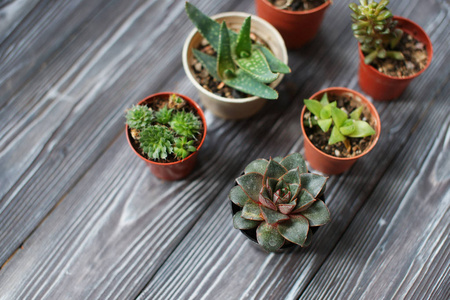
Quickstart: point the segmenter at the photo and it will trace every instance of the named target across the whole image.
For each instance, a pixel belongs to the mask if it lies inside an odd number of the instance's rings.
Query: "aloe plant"
[[[259,159],[251,162],[245,169],[243,175],[236,179],[237,185],[229,192],[229,199],[235,204],[242,208],[233,217],[233,224],[235,228],[243,230],[256,229],[257,242],[267,251],[272,252],[276,251],[289,242],[305,247],[311,243],[312,234],[311,227],[318,227],[330,222],[330,213],[324,202],[318,198],[324,191],[327,178],[321,175],[309,173],[305,162],[300,153],[294,153],[285,157],[277,157],[269,160]]]
[[[315,116],[315,117],[306,119],[304,123],[308,126],[318,125],[323,132],[327,132],[331,129],[331,133],[328,142],[329,145],[335,144],[339,142],[346,142],[348,137],[355,138],[360,138],[372,135],[376,133],[375,131],[367,122],[360,120],[361,114],[364,106],[361,106],[352,111],[349,116],[345,111],[337,108],[337,101],[329,102],[327,93],[325,93],[319,101],[312,99],[304,99],[304,103],[309,111]]]
[[[276,58],[270,50],[264,46],[259,44],[253,44],[250,37],[251,21],[251,17],[246,18],[241,28],[239,34],[233,31],[228,29],[225,22],[219,23],[213,20],[204,14],[193,5],[186,1],[186,13],[202,35],[217,53],[217,56],[211,56],[196,49],[192,49],[195,56],[212,77],[230,87],[245,93],[267,99],[278,99],[278,93],[273,89],[267,85],[277,79],[280,73],[290,73],[289,67]]]
[[[399,60],[405,60],[402,53],[394,50],[402,38],[403,31],[397,27],[397,21],[393,20],[393,15],[387,7],[389,0],[383,0],[378,3],[372,0],[360,0],[360,5],[352,3],[348,6],[353,12],[351,16],[353,21],[352,28],[354,35],[361,45],[361,49],[365,55],[364,63],[368,64],[372,63],[377,57],[381,59],[388,57]]]
[[[132,136],[139,143],[142,150],[150,159],[157,160],[167,160],[171,155],[178,160],[185,158],[197,150],[194,145],[201,128],[201,121],[195,114],[184,110],[185,101],[173,93],[170,97],[167,105],[154,112],[145,105],[137,105],[128,110],[126,116],[126,122],[130,128]]]

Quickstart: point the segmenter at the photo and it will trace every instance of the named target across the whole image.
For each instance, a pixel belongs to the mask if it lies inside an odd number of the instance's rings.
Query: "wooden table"
[[[299,121],[302,99],[325,87],[344,86],[360,91],[357,81],[357,43],[351,33],[348,1],[336,1],[329,10],[316,39],[300,50],[288,52],[292,72],[279,87],[280,99],[269,103],[255,116],[245,121],[224,121],[207,112],[208,134],[195,171],[186,179],[176,182],[164,182],[152,176],[144,163],[128,147],[124,132],[124,110],[147,95],[161,91],[176,91],[198,100],[197,92],[186,77],[181,65],[181,49],[188,32],[193,28],[184,11],[184,1],[76,0],[45,1],[31,0],[0,0],[1,107],[0,178],[0,299],[289,299],[450,299],[450,221],[449,40],[449,2],[444,0],[390,1],[395,14],[411,18],[425,29],[433,41],[435,55],[430,68],[409,87],[399,100],[390,103],[374,102],[382,121],[382,136],[376,148],[342,176],[330,176],[326,195],[333,221],[318,231],[311,247],[282,254],[267,254],[257,249],[238,231],[233,228],[227,194],[244,166],[256,158],[281,155],[304,150]],[[253,1],[197,1],[191,1],[207,14],[229,11],[255,12]]]

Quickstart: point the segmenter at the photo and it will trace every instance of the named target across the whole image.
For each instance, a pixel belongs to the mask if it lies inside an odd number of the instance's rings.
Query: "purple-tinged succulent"
[[[309,173],[301,153],[293,153],[283,158],[279,157],[267,160],[263,159],[258,159],[252,162],[246,167],[243,175],[236,179],[237,185],[229,192],[229,197],[232,202],[243,208],[233,215],[233,224],[235,228],[243,230],[256,229],[257,242],[267,251],[272,252],[279,250],[286,243],[293,243],[303,247],[309,245],[312,237],[311,228],[324,225],[330,221],[330,213],[324,202],[316,198],[323,193],[327,178],[321,175]]]

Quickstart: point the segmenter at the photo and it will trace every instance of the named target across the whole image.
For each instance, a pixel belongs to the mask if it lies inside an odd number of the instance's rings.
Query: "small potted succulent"
[[[206,122],[202,109],[191,99],[181,94],[163,92],[152,95],[144,99],[136,105],[126,111],[126,137],[131,148],[140,158],[146,162],[155,176],[165,180],[178,180],[187,176],[194,168],[198,151],[201,147],[206,136]]]
[[[276,252],[294,245],[305,247],[310,245],[314,229],[330,222],[330,212],[322,199],[324,193],[327,177],[317,174],[309,173],[302,155],[296,152],[285,157],[277,157],[269,159],[257,159],[245,167],[244,174],[236,179],[236,184],[229,193],[233,211],[233,225],[249,238],[260,245],[265,250],[269,252]]]
[[[384,101],[396,99],[400,96],[412,80],[424,72],[430,64],[433,54],[432,44],[428,36],[420,26],[408,19],[393,15],[387,7],[389,0],[383,0],[378,3],[372,0],[360,0],[360,6],[352,2],[349,6],[352,11],[352,30],[359,43],[360,66],[359,71],[359,82],[362,90],[377,100]]]
[[[332,2],[331,0],[255,0],[257,15],[272,24],[281,34],[285,41],[287,48],[292,49],[299,48],[313,39],[316,35],[319,29],[325,14],[326,10]]]
[[[305,105],[301,114],[301,127],[304,138],[305,156],[312,168],[327,174],[340,174],[348,169],[361,157],[367,154],[377,143],[380,133],[380,118],[375,108],[368,99],[358,92],[343,87],[334,87],[317,92],[309,99],[304,100]]]
[[[189,79],[198,90],[201,102],[217,116],[228,119],[240,119],[249,117],[259,111],[268,99],[278,99],[278,94],[273,88],[277,86],[285,73],[289,73],[290,69],[287,65],[287,51],[280,35],[273,26],[258,17],[243,13],[233,12],[216,15],[211,18],[205,15],[194,6],[187,2],[186,7],[187,14],[196,27],[188,37],[185,43],[182,56],[184,69]]]

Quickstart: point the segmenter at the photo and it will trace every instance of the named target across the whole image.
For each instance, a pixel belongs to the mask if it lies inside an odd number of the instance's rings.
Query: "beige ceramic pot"
[[[203,38],[196,28],[188,35],[184,45],[182,55],[183,66],[187,76],[192,83],[197,89],[202,103],[215,115],[225,119],[242,119],[247,118],[255,114],[263,107],[267,100],[254,96],[246,98],[232,99],[227,98],[216,95],[202,87],[195,78],[194,71],[191,66],[194,55],[192,49],[199,46]],[[266,21],[256,16],[252,15],[251,31],[263,40],[268,46],[277,58],[286,64],[288,63],[288,57],[286,47],[283,39],[277,30],[270,24]],[[229,29],[239,30],[245,18],[251,15],[249,14],[240,12],[227,12],[212,16],[211,18],[220,22],[225,21]],[[280,76],[269,85],[274,89],[281,81],[284,74],[280,74]]]

